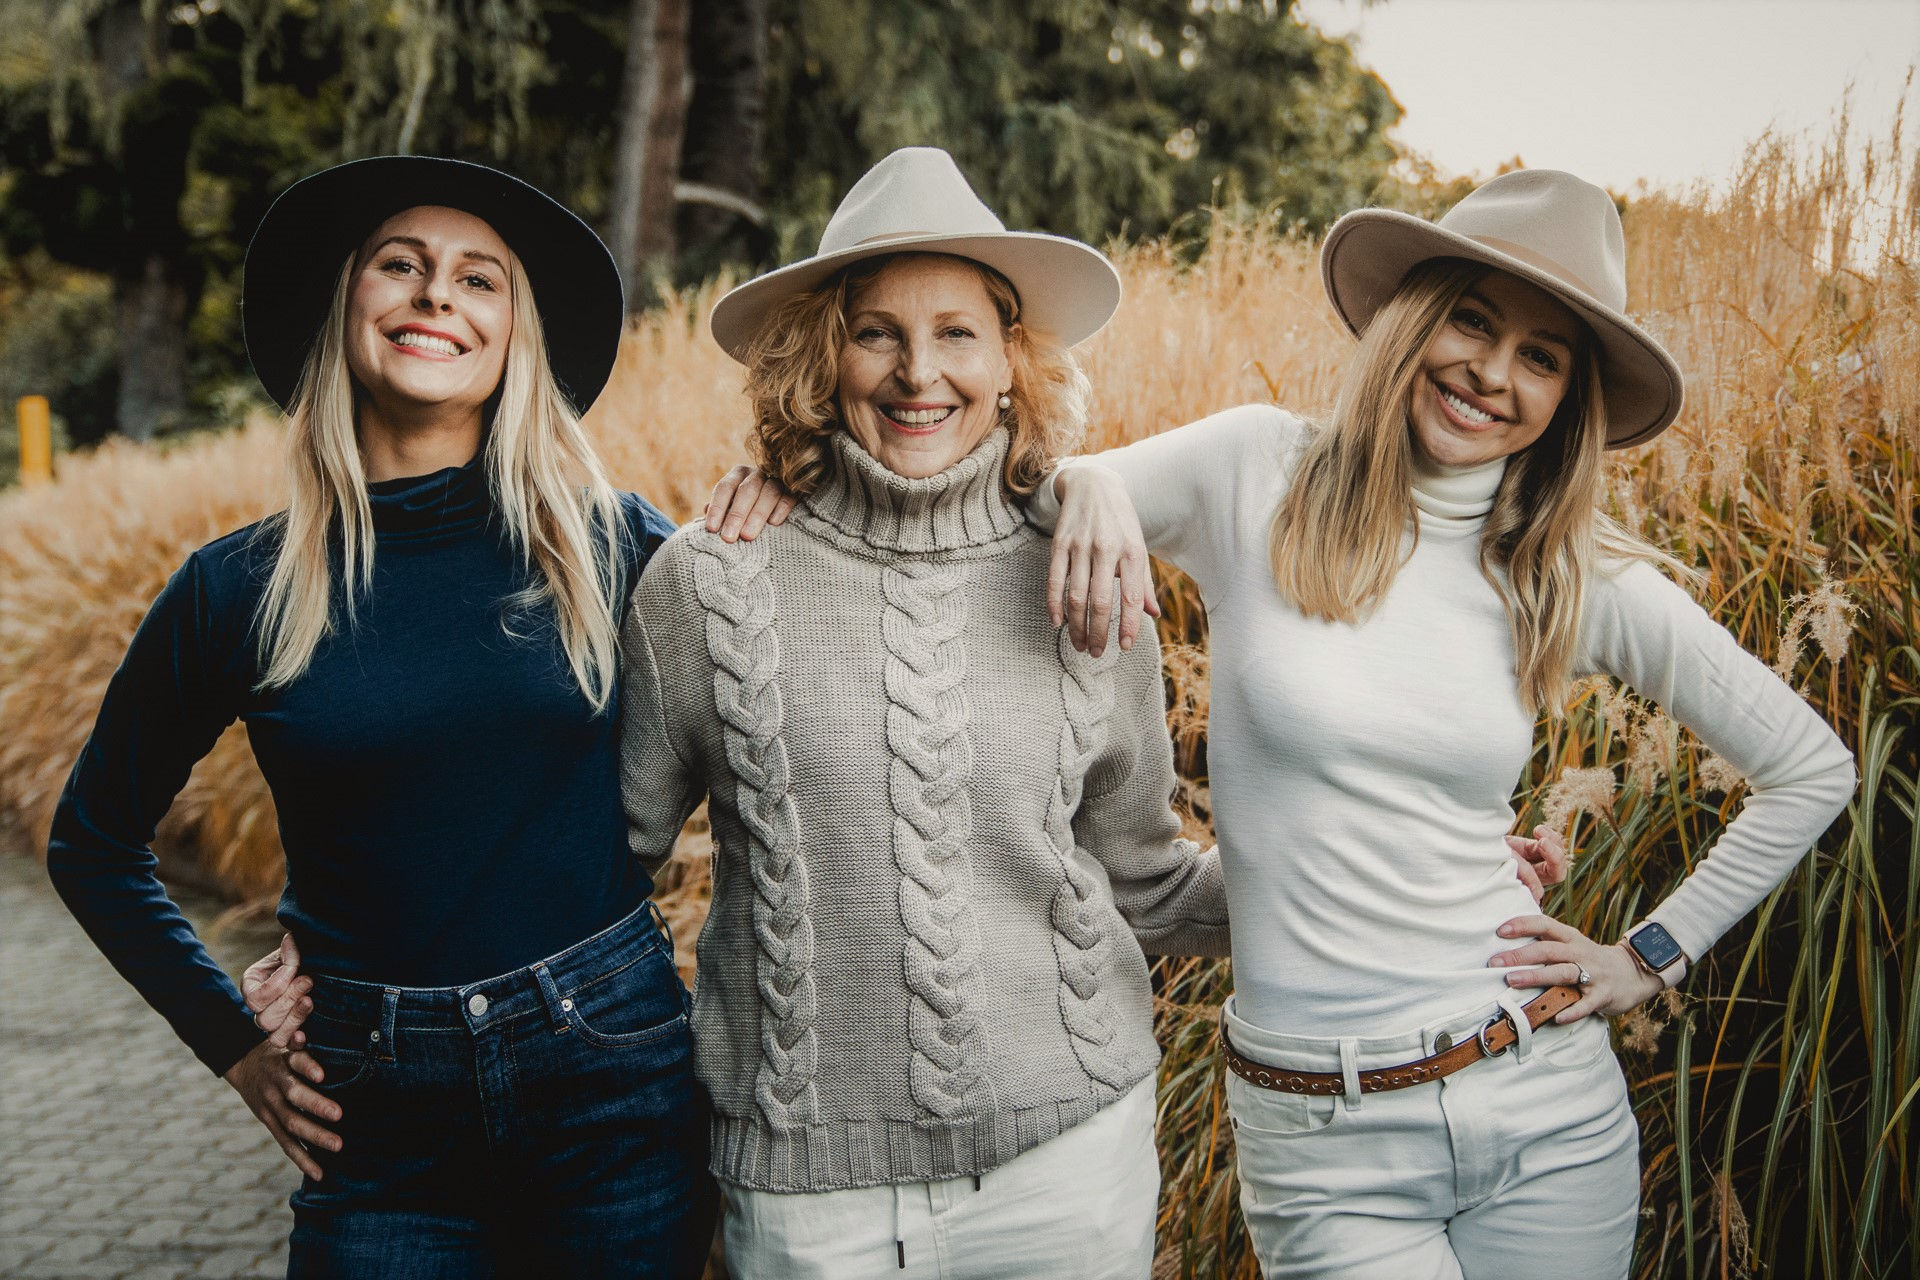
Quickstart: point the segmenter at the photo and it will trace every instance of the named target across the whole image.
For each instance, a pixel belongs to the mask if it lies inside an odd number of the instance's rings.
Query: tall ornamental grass
[[[1644,1196],[1637,1275],[1903,1277],[1920,1265],[1913,1113],[1920,1048],[1920,885],[1916,502],[1920,471],[1920,217],[1913,152],[1897,134],[1864,151],[1848,145],[1844,124],[1817,153],[1764,139],[1726,192],[1633,196],[1627,209],[1634,312],[1672,347],[1691,376],[1687,413],[1661,440],[1612,462],[1606,499],[1616,514],[1702,571],[1702,601],[1752,650],[1777,665],[1857,752],[1863,782],[1852,806],[1788,880],[1673,993],[1614,1027],[1643,1134]],[[0,808],[38,844],[106,682],[146,604],[192,548],[279,505],[279,427],[264,419],[162,452],[118,444],[62,460],[57,485],[0,499]],[[1150,244],[1120,252],[1127,305],[1086,354],[1095,389],[1091,446],[1111,447],[1249,399],[1322,410],[1350,345],[1322,297],[1312,245],[1256,227],[1218,223],[1195,245]],[[1598,938],[1613,938],[1670,889],[1739,808],[1745,784],[1655,708],[1604,684],[1588,684],[1542,730],[1516,799],[1522,830],[1543,819],[1565,827],[1577,858],[1547,908]],[[743,454],[738,371],[702,332],[718,284],[683,296],[635,327],[590,426],[616,477],[684,520],[697,512],[713,479]],[[1163,1185],[1158,1276],[1250,1277],[1214,1025],[1232,980],[1229,963],[1187,960],[1158,967]],[[173,870],[210,879],[239,902],[270,898],[282,874],[271,806],[236,728],[200,767],[162,828],[161,853]],[[1192,585],[1169,573],[1160,580],[1171,717],[1182,772],[1179,799],[1195,834],[1208,829],[1206,623]],[[661,894],[683,952],[706,911],[706,831],[696,819]]]

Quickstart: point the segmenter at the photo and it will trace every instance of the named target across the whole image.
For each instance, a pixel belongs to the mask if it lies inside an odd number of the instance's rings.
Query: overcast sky
[[[1811,128],[1824,135],[1843,92],[1851,81],[1854,127],[1884,136],[1890,127],[1908,66],[1920,62],[1920,0],[1381,0],[1295,0],[1295,13],[1332,34],[1355,34],[1361,62],[1379,73],[1406,111],[1397,136],[1449,173],[1486,175],[1517,153],[1529,166],[1567,169],[1616,189],[1630,189],[1638,178],[1666,187],[1722,179],[1736,167],[1745,144],[1770,125],[1792,133]],[[1909,139],[1920,126],[1919,99],[1908,107]]]

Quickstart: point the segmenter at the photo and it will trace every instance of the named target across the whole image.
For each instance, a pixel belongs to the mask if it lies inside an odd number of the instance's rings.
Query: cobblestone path
[[[37,861],[0,846],[0,1275],[12,1280],[230,1280],[283,1276],[291,1216],[285,1200],[300,1176],[229,1086],[212,1076],[102,958],[58,900]],[[229,930],[211,948],[232,975],[277,940],[277,933]],[[184,894],[180,905],[203,932],[220,904]]]

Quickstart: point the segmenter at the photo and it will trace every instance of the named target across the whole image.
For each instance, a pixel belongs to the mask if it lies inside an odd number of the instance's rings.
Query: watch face
[[[1633,934],[1628,943],[1649,968],[1657,972],[1666,968],[1683,957],[1681,948],[1665,928],[1656,923],[1648,923]]]

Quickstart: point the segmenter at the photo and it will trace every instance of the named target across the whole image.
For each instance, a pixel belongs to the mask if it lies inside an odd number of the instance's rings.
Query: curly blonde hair
[[[1010,404],[999,416],[1011,437],[1002,483],[1012,498],[1030,496],[1058,458],[1073,451],[1083,437],[1090,383],[1069,351],[1035,335],[1020,323],[1020,297],[1002,274],[972,259],[932,254],[894,254],[863,260],[837,273],[815,289],[784,302],[770,314],[746,352],[746,392],[755,419],[750,448],[760,468],[794,496],[805,496],[820,487],[831,470],[831,436],[845,427],[837,397],[840,354],[848,339],[846,323],[850,302],[891,263],[903,257],[945,257],[977,271],[998,315],[1003,339],[1012,344]]]

